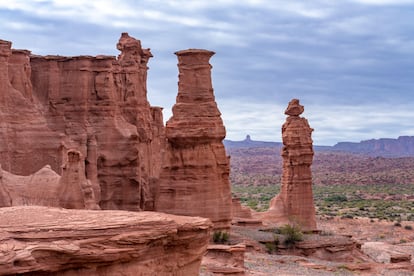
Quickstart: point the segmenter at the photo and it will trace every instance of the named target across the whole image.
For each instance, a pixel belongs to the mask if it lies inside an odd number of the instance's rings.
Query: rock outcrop
[[[412,262],[413,244],[407,246],[411,252],[407,252],[407,250],[401,246],[389,244],[382,242],[367,242],[361,245],[361,249],[363,252],[377,262],[382,263],[389,263],[408,262]]]
[[[0,208],[0,275],[11,275],[27,273],[31,275],[152,275],[198,275],[202,257],[206,251],[210,235],[211,223],[208,219],[184,217],[150,212],[72,210],[51,208],[35,206],[21,206],[17,207]]]
[[[229,228],[231,220],[231,192],[229,180],[229,161],[222,142],[225,136],[225,130],[213,93],[209,60],[214,53],[206,50],[186,50],[177,52],[179,63],[179,89],[172,117],[164,128],[161,107],[150,107],[147,98],[147,64],[152,55],[149,49],[142,48],[140,41],[123,32],[116,47],[122,52],[117,58],[112,56],[79,56],[73,57],[32,55],[29,50],[11,50],[11,42],[0,41],[0,159],[7,179],[0,187],[0,205],[5,206],[23,204],[37,204],[70,208],[140,210],[157,210],[177,214],[210,218],[218,229]],[[12,182],[18,178],[20,183]],[[22,177],[31,175],[30,179]]]
[[[160,174],[159,191],[156,210],[181,215],[206,217],[211,219],[216,229],[229,228],[231,220],[231,190],[229,180],[229,159],[226,155],[222,141],[225,136],[225,129],[214,97],[211,78],[211,66],[208,59],[215,53],[205,50],[190,49],[177,52],[179,73],[179,89],[176,103],[173,108],[173,115],[166,124],[166,134],[167,142],[162,169]]]
[[[241,275],[239,276],[246,275],[245,270],[244,261],[246,248],[246,244],[240,243],[242,244],[228,245],[216,244],[212,244],[208,246],[207,251],[202,261],[202,269],[211,273],[214,275],[229,275],[234,276]]]
[[[0,207],[7,207],[12,206],[12,199],[9,192],[4,183],[3,178],[3,171],[0,163]]]
[[[305,231],[316,230],[316,223],[315,210],[313,198],[311,165],[313,160],[313,151],[311,134],[313,130],[309,125],[307,119],[298,116],[304,112],[304,107],[299,104],[299,100],[293,99],[289,104],[285,112],[288,117],[282,127],[282,134],[283,146],[281,154],[283,159],[283,173],[280,194],[271,200],[269,209],[263,216],[265,219],[280,223],[298,224]]]
[[[155,191],[151,184],[156,182],[160,169],[161,151],[164,127],[160,108],[151,108],[146,95],[147,62],[152,55],[149,49],[143,49],[140,42],[123,32],[117,46],[121,53],[117,58],[110,56],[81,56],[73,57],[51,56],[36,56],[25,50],[12,50],[10,42],[0,40],[0,159],[4,169],[11,173],[19,175],[30,175],[48,165],[54,171],[64,177],[65,152],[71,149],[77,150],[84,160],[84,167],[80,168],[87,179],[81,180],[87,185],[86,189],[92,188],[96,200],[102,209],[147,210],[154,210]],[[75,169],[68,166],[67,170]]]
[[[95,190],[90,181],[86,179],[84,166],[85,160],[78,151],[72,150],[68,150],[64,168],[61,176],[54,172],[48,164],[33,174],[26,176],[15,175],[0,168],[0,207],[16,206],[23,205],[38,205],[56,207],[62,207],[70,209],[99,209],[95,195]]]

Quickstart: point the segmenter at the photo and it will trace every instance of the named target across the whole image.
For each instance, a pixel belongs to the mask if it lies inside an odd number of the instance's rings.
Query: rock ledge
[[[198,275],[201,259],[206,251],[212,225],[210,220],[197,217],[185,217],[153,212],[144,212],[73,210],[33,206],[0,208],[0,275],[4,275],[29,272],[33,275],[92,275],[110,275],[114,273],[125,275]]]

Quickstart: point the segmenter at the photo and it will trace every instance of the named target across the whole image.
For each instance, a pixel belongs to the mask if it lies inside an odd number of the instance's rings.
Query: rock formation
[[[282,127],[282,134],[283,146],[281,154],[283,159],[283,173],[280,194],[271,200],[269,209],[264,215],[265,219],[281,223],[299,224],[302,230],[316,230],[316,220],[312,189],[312,179],[311,166],[314,152],[313,151],[311,134],[313,130],[309,125],[307,119],[298,116],[304,112],[304,107],[299,104],[299,100],[293,99],[289,104],[285,112],[288,117]]]
[[[198,275],[201,260],[207,248],[212,223],[208,219],[184,217],[150,212],[72,210],[32,206],[20,206],[16,207],[0,208],[0,275],[28,274],[33,275],[154,275]]]
[[[235,275],[233,276],[241,275],[239,276],[246,275],[245,270],[244,262],[246,247],[247,246],[243,243],[239,244],[231,245],[216,244],[212,244],[208,246],[207,251],[202,261],[202,268],[207,271],[213,275]]]
[[[163,142],[163,126],[161,109],[150,107],[146,95],[147,62],[152,55],[148,49],[142,49],[140,41],[123,33],[116,47],[122,52],[117,58],[110,56],[81,56],[73,57],[51,56],[35,56],[24,50],[12,50],[10,42],[0,40],[0,158],[3,168],[8,172],[19,175],[31,175],[48,164],[53,171],[65,177],[64,169],[71,171],[82,170],[87,179],[82,179],[85,190],[93,188],[95,199],[103,209],[154,210],[154,188],[150,186],[158,178]],[[70,165],[63,167],[66,158],[63,153],[70,149],[77,150],[84,160],[84,166],[77,169]],[[69,203],[67,199],[65,204],[77,206],[81,203]],[[2,195],[5,189],[0,189]]]
[[[225,136],[225,129],[214,97],[211,78],[211,66],[208,59],[215,53],[205,50],[190,49],[177,52],[179,73],[179,89],[176,103],[173,108],[173,115],[166,124],[166,132],[167,144],[160,176],[159,191],[156,210],[181,215],[206,217],[212,220],[215,228],[229,228],[231,219],[231,190],[229,180],[229,161],[222,142]]]
[[[97,203],[94,189],[91,182],[86,179],[84,166],[85,160],[78,151],[72,150],[68,150],[67,156],[61,177],[47,165],[33,174],[26,176],[15,175],[0,168],[0,207],[27,205],[38,205],[60,207],[72,209],[100,209]]]
[[[179,63],[179,85],[177,101],[173,108],[173,115],[164,128],[161,107],[150,107],[147,98],[147,64],[152,55],[149,49],[143,49],[140,41],[123,32],[116,48],[121,51],[119,57],[105,56],[79,56],[73,57],[32,55],[30,51],[11,49],[11,42],[0,41],[0,157],[3,176],[0,187],[0,206],[36,204],[69,208],[140,210],[156,210],[177,214],[210,218],[217,229],[229,228],[231,220],[231,192],[229,180],[229,161],[222,142],[225,136],[225,130],[213,93],[209,60],[214,53],[206,50],[186,50],[177,52]]]

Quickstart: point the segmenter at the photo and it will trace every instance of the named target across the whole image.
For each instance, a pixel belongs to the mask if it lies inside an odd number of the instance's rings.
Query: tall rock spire
[[[225,129],[214,96],[211,78],[211,66],[208,61],[215,52],[196,49],[190,49],[177,52],[179,73],[179,90],[173,110],[173,115],[166,124],[167,145],[161,171],[158,202],[156,210],[180,215],[207,217],[211,219],[216,229],[229,228],[231,219],[231,192],[229,180],[229,161],[222,142],[225,136]]]
[[[314,154],[311,135],[313,130],[309,125],[307,119],[300,117],[305,108],[300,104],[298,99],[294,99],[290,101],[285,113],[288,117],[282,127],[282,134],[283,146],[281,154],[283,159],[283,170],[281,190],[279,195],[272,199],[269,210],[265,213],[264,218],[280,223],[288,223],[299,224],[302,230],[316,230],[316,225],[315,210],[312,189],[312,179],[311,166]]]

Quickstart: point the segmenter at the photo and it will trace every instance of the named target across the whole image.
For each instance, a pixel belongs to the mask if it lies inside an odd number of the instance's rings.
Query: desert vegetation
[[[352,185],[347,184],[345,185],[315,185],[313,190],[317,214],[323,216],[338,216],[350,218],[355,217],[365,217],[395,221],[407,220],[414,221],[414,185],[404,184],[399,185],[389,184],[367,185],[360,185],[356,184]],[[233,194],[238,197],[242,203],[257,211],[262,211],[266,210],[272,197],[279,193],[280,187],[279,183],[274,185],[260,186],[249,185],[249,186],[233,185]]]
[[[345,218],[366,217],[373,219],[388,220],[397,222],[403,220],[414,221],[414,169],[414,157],[393,158],[373,157],[357,154],[341,152],[330,152],[316,151],[312,167],[313,181],[313,191],[317,214],[321,216],[330,217],[337,216]],[[228,150],[231,155],[231,179],[233,195],[240,198],[241,203],[257,211],[267,210],[270,200],[279,193],[281,180],[282,166],[279,147],[265,147],[263,148],[233,148]]]
[[[381,157],[372,157],[360,154],[340,152],[332,152],[316,151],[312,167],[313,183],[317,185],[340,185],[397,184],[414,184],[414,157],[387,158]],[[281,179],[282,169],[282,160],[280,156],[280,148],[277,147],[273,148],[268,147],[266,148],[232,148],[227,150],[231,157],[231,182],[236,185],[254,185],[259,186],[264,185],[279,184]]]

